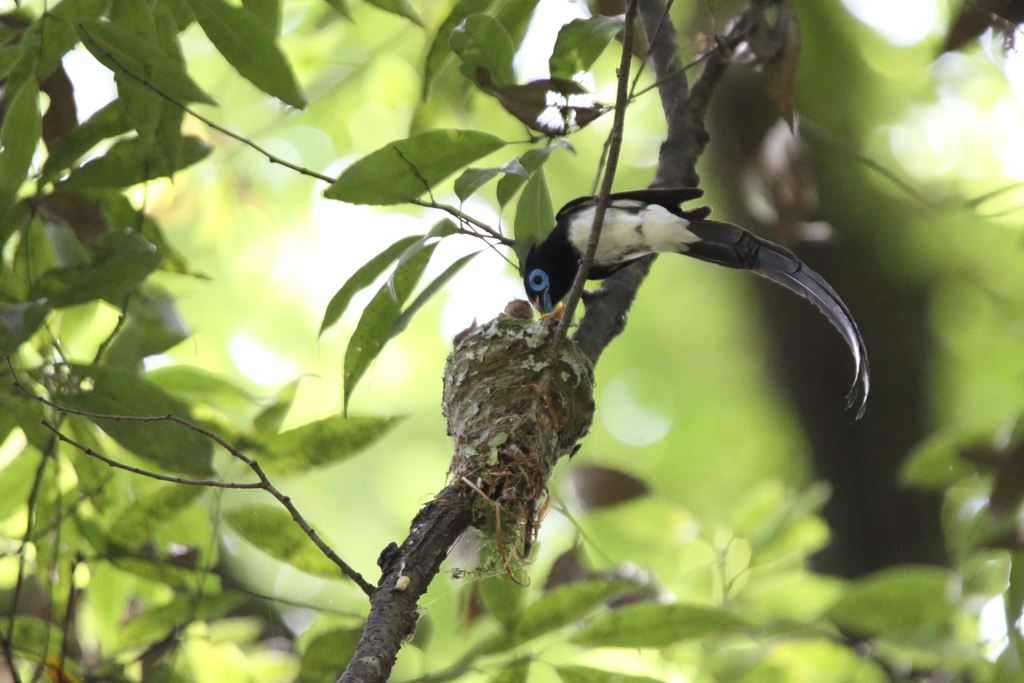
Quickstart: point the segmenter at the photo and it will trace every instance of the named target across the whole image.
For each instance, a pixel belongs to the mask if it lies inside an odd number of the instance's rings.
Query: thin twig
[[[189,421],[170,414],[159,416],[132,416],[99,414],[65,407],[30,392],[15,379],[13,386],[29,397],[62,413],[82,416],[95,420],[129,421],[146,423],[163,421],[175,423],[204,436],[221,446],[233,456],[246,464],[260,479],[260,484],[227,484],[223,482],[214,482],[210,484],[201,484],[193,480],[183,480],[178,482],[176,478],[165,479],[188,485],[207,485],[217,488],[244,488],[251,489],[260,488],[268,492],[281,503],[304,532],[324,554],[337,565],[343,574],[355,582],[366,595],[372,596],[376,589],[370,584],[355,570],[346,563],[325,543],[299,512],[289,497],[284,495],[272,484],[256,461],[246,456],[218,435]],[[82,446],[58,434],[59,439],[72,443],[77,449]],[[148,476],[155,474],[140,471],[136,473]],[[44,422],[44,426],[54,429]],[[165,477],[159,474],[157,478]]]
[[[636,92],[629,97],[631,101],[684,73],[691,68],[700,64],[713,54],[719,49],[717,47],[701,54],[690,62],[671,72],[662,78]]]
[[[616,171],[621,145],[628,91],[629,73],[638,0],[630,0],[626,15],[626,24],[624,29],[622,54],[618,75],[618,88],[612,132],[606,168],[585,255],[580,262],[578,270],[553,341],[556,347],[563,340],[574,317],[575,311],[595,258]]]
[[[911,197],[929,208],[938,208],[937,204],[901,178],[896,173],[869,156],[864,154],[851,145],[837,138],[812,121],[802,117],[799,128],[810,140],[825,143],[854,158],[867,167],[877,172],[893,183]]]
[[[444,211],[457,218],[485,231],[488,236],[507,246],[512,246],[514,241],[506,237],[490,226],[466,214],[453,206],[439,203],[435,201],[426,201],[418,199],[414,199],[409,202],[422,207],[437,209]]]
[[[120,315],[114,328],[98,347],[97,351],[92,363],[94,365],[99,363],[103,355],[116,336],[122,328],[127,318],[127,313],[131,295],[131,291],[125,295],[122,303]]]
[[[26,529],[18,550],[19,562],[17,576],[10,607],[9,626],[7,635],[3,635],[5,655],[10,651],[13,640],[15,623],[21,592],[24,582],[25,563],[24,550],[32,536],[35,505],[43,473],[49,456],[44,452],[37,468],[27,502],[27,514]],[[21,679],[14,665],[12,656],[8,661],[9,668],[16,683],[21,683]]]
[[[112,467],[157,480],[184,485],[217,488],[244,489],[259,489],[264,487],[260,482],[249,483],[238,483],[213,480],[205,480],[189,479],[165,475],[127,465],[103,455],[63,434],[47,421],[43,420],[41,424],[55,435],[57,439],[72,446],[88,456],[99,460]]]
[[[102,54],[121,70],[124,74],[148,88],[165,100],[204,123],[211,128],[250,147],[265,157],[272,163],[278,164],[302,174],[333,184],[336,179],[287,161],[271,153],[250,140],[219,125],[199,114],[183,103],[176,100],[155,87],[144,78],[133,73],[122,64],[110,53],[102,48],[92,37],[83,25],[79,23],[78,28],[84,33],[90,45]]]
[[[71,624],[74,613],[73,609],[75,597],[76,588],[74,584],[74,574],[78,565],[84,560],[80,552],[70,567],[69,574],[69,582],[70,586],[69,591],[65,614],[62,623],[62,633],[61,650],[59,663],[60,671],[64,671],[67,657],[67,653],[70,642],[69,632],[71,628]]]
[[[47,605],[44,619],[45,629],[43,655],[35,668],[31,679],[33,683],[38,680],[47,665],[49,654],[55,595],[55,582],[59,580],[60,547],[63,524],[63,493],[60,486],[61,476],[60,458],[55,454],[53,459],[54,467],[55,496],[56,500],[55,511],[56,525],[54,529],[53,556],[46,572],[47,578]],[[39,535],[37,539],[43,539],[49,532],[44,535]]]
[[[668,0],[665,6],[658,24],[653,36],[649,42],[649,45],[655,43],[660,35],[665,24],[670,10],[675,0]],[[640,64],[630,87],[629,101],[634,100],[637,84],[644,71],[647,64],[647,58],[640,60]]]

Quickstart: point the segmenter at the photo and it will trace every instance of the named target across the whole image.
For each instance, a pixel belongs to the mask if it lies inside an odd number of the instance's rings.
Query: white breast
[[[688,250],[687,244],[699,241],[698,237],[688,230],[689,222],[658,205],[648,205],[643,202],[621,200],[613,203],[607,210],[596,257],[597,261],[617,261],[627,257],[648,252],[676,253]],[[581,253],[585,252],[594,217],[595,207],[588,207],[574,215],[569,227],[569,239]]]

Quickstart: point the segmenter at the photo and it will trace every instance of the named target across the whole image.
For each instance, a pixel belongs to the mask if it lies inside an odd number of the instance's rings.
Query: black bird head
[[[571,288],[580,260],[580,255],[568,241],[566,227],[560,222],[544,242],[532,246],[524,262],[523,273],[524,287],[531,304],[542,313],[550,313],[558,302],[567,295]]]

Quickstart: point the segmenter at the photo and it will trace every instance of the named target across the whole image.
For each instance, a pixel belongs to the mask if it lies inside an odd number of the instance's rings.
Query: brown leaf
[[[996,472],[996,477],[990,497],[990,509],[993,515],[998,517],[1015,512],[1024,498],[1024,444],[1020,444],[1000,463]]]
[[[83,245],[91,246],[101,234],[111,229],[105,214],[98,201],[72,194],[60,192],[54,194],[29,198],[24,201],[45,221],[66,225]]]
[[[943,52],[957,50],[986,31],[990,27],[1006,29],[1012,39],[1014,25],[1024,21],[1024,0],[972,0],[965,3],[949,30]]]
[[[785,121],[780,118],[766,133],[760,146],[756,169],[752,169],[756,184],[750,191],[760,196],[758,200],[765,201],[774,209],[775,216],[757,216],[765,223],[774,222],[777,239],[784,243],[792,241],[800,231],[800,227],[816,212],[819,206],[813,163],[800,137],[794,134]]]
[[[765,74],[768,92],[782,117],[789,123],[790,128],[794,130],[793,103],[801,43],[801,36],[795,10],[791,4],[787,3],[780,7],[779,14],[772,31],[773,35],[777,38],[781,47],[772,58],[765,62]]]
[[[78,126],[77,110],[74,98],[74,87],[62,65],[58,66],[56,70],[39,85],[39,89],[48,95],[50,102],[47,110],[42,119],[42,136],[48,150],[52,150],[55,144],[65,135]]]
[[[530,128],[550,137],[558,137],[581,129],[606,112],[612,109],[608,106],[597,102],[584,87],[572,80],[560,79],[549,79],[535,80],[525,84],[497,87],[484,69],[478,69],[477,77],[483,89],[496,97],[506,110]]]
[[[582,509],[591,510],[616,505],[647,494],[650,488],[642,481],[624,472],[599,466],[586,465],[575,467],[569,471],[567,483],[572,494]]]
[[[626,0],[593,0],[587,4],[592,16],[606,16],[613,17],[620,16],[626,13]],[[635,30],[632,52],[633,56],[642,60],[648,57],[649,49],[645,32],[641,30]],[[621,44],[623,35],[621,30],[614,39]]]
[[[588,573],[582,561],[577,546],[558,556],[548,574],[543,587],[543,591],[549,591],[558,586],[585,581],[588,577]]]
[[[468,586],[467,590],[462,593],[460,599],[461,604],[460,609],[464,616],[464,626],[468,628],[474,624],[479,618],[488,613],[481,594],[479,582],[473,582]]]

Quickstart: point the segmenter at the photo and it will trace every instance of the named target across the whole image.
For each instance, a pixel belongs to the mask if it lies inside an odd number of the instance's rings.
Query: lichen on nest
[[[570,454],[589,428],[594,410],[592,365],[575,343],[565,339],[557,349],[551,348],[556,323],[528,320],[503,314],[462,336],[447,360],[444,376],[443,410],[455,448],[449,472],[450,482],[466,486],[467,494],[477,496],[478,524],[484,532],[500,534],[497,539],[506,566],[528,556],[547,496],[547,481],[558,458]]]

